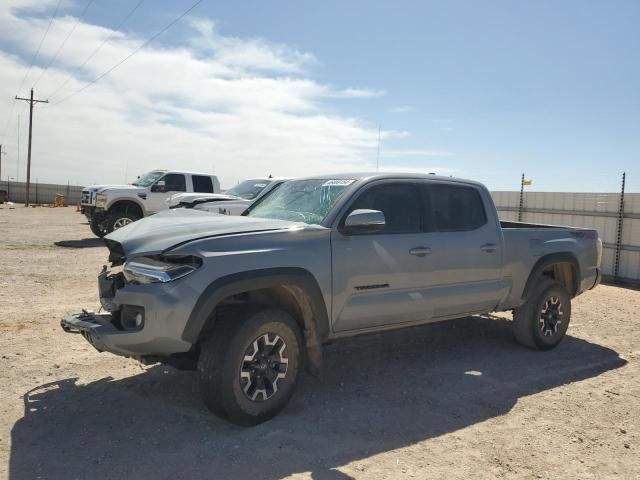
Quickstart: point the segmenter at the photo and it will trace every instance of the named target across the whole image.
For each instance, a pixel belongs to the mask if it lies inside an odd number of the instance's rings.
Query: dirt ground
[[[268,423],[249,429],[232,426],[211,415],[201,404],[194,374],[162,366],[142,367],[135,361],[97,352],[79,336],[62,333],[58,321],[65,312],[98,307],[96,277],[107,253],[75,208],[9,208],[5,204],[0,213],[0,479],[103,479],[126,478],[180,479],[291,478],[335,479],[422,478],[429,479],[508,478],[583,479],[640,478],[640,331],[639,327],[640,291],[603,286],[576,299],[567,339],[553,352],[529,351],[515,344],[510,335],[508,317],[483,316],[336,342],[325,349],[325,368],[320,379],[305,375],[294,398],[282,414]]]

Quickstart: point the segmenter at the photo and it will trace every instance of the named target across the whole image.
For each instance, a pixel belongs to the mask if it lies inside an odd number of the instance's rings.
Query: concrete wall
[[[79,186],[36,183],[32,182],[30,186],[30,202],[35,203],[48,204],[53,202],[56,194],[68,195],[67,202],[70,206],[79,203],[81,191],[83,187]],[[9,194],[9,200],[16,203],[24,203],[26,195],[26,182],[21,182],[9,181],[3,180],[0,184],[0,190],[6,190]]]
[[[556,192],[525,192],[522,221],[526,222],[573,226],[597,229],[604,243],[603,260],[603,274],[613,275],[615,259],[615,249],[617,237],[618,213],[620,198],[619,193],[578,193]],[[640,193],[627,193],[625,197],[622,237],[619,267],[619,276],[631,280],[640,280]],[[519,192],[492,192],[500,218],[509,221],[518,220]]]

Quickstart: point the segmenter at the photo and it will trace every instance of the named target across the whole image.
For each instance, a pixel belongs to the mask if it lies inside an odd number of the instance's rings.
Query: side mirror
[[[358,209],[351,212],[346,219],[343,227],[341,230],[344,235],[352,235],[372,233],[382,231],[386,225],[384,213],[378,210]]]
[[[163,180],[161,180],[152,186],[152,192],[165,192],[166,182]]]

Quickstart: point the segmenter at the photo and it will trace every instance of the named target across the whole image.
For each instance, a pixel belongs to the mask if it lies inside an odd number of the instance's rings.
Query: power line
[[[94,0],[89,0],[81,14],[77,19],[73,26],[57,50],[55,54],[42,71],[39,77],[33,85],[32,88],[36,88],[35,87],[43,77],[50,67],[55,61],[69,39],[74,32],[81,20],[83,19]]]
[[[76,69],[80,69],[86,65],[111,39],[116,32],[120,30],[129,19],[141,5],[145,0],[139,0],[137,4],[131,9],[119,24],[115,27],[105,39]],[[50,98],[54,96],[73,78],[73,74],[71,74],[46,98]]]
[[[58,0],[56,7],[53,14],[50,19],[46,29],[41,39],[36,51],[33,56],[31,60],[30,64],[22,80],[19,88],[16,94],[17,97],[24,85],[25,81],[33,66],[37,57],[38,57],[40,50],[49,31],[52,23],[57,14],[62,0]],[[5,127],[3,136],[6,136],[15,104],[15,97],[11,105],[7,122]]]
[[[17,94],[19,94],[30,71],[34,64],[36,59],[38,56],[45,39],[47,36],[53,21],[56,16],[60,6],[62,0],[58,0],[54,13],[51,17],[44,34],[34,55],[32,58],[30,65],[27,71],[24,76]]]
[[[85,85],[75,92],[54,103],[53,105],[57,105],[82,92],[90,86],[94,84],[124,63],[174,25],[200,4],[204,0],[198,0],[190,7],[179,16],[150,38],[128,55],[119,62],[100,75],[90,82]]]

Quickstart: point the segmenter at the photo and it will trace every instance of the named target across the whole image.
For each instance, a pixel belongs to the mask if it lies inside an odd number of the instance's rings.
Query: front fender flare
[[[304,305],[300,305],[303,313],[305,340],[308,348],[318,347],[329,337],[329,321],[327,310],[321,290],[313,275],[305,269],[294,267],[272,268],[241,272],[222,277],[209,284],[200,296],[188,319],[182,335],[183,339],[191,343],[196,343],[203,328],[219,303],[226,298],[242,293],[277,286],[287,285],[294,287],[304,294],[311,314],[305,315]]]

